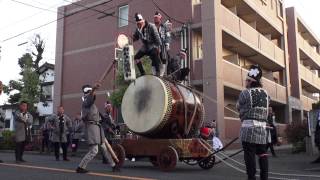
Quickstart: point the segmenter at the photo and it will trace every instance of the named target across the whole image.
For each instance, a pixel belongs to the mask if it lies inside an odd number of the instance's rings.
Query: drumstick
[[[112,68],[116,61],[114,60],[108,67],[106,70],[99,79],[98,82],[101,83],[102,83],[102,82],[110,72]]]
[[[116,162],[117,163],[119,163],[119,158],[118,160],[117,156],[113,150],[111,146],[107,140],[108,139],[104,138],[104,142],[107,148],[107,149],[111,155],[112,157]]]

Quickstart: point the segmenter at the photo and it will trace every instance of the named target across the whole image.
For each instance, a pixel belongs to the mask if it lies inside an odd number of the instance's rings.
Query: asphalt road
[[[88,174],[79,174],[75,173],[75,169],[80,161],[80,157],[72,157],[70,162],[56,161],[53,155],[40,155],[36,153],[26,153],[25,158],[28,162],[20,164],[16,164],[14,160],[14,154],[10,152],[2,153],[0,151],[0,159],[4,160],[4,164],[0,164],[0,180],[15,180],[19,179],[28,180],[67,180],[72,179],[81,180],[88,179],[92,180],[121,179],[151,180],[155,179],[168,180],[198,180],[219,179],[235,180],[246,179],[246,175],[243,173],[222,163],[215,165],[211,170],[203,170],[198,166],[192,166],[181,163],[177,165],[176,169],[171,172],[163,172],[152,166],[150,162],[144,160],[136,161],[137,162],[126,161],[124,166],[120,172],[112,173],[110,167],[101,163],[101,160],[95,159],[89,164],[88,169],[92,173]],[[278,158],[269,157],[269,167],[271,172],[285,174],[291,174],[286,176],[281,176],[278,174],[270,174],[270,179],[309,179],[311,180],[320,179],[320,164],[309,164],[315,157],[308,156],[305,154],[292,154],[288,151],[278,152]],[[243,166],[229,160],[226,162],[230,162],[241,170],[244,170]],[[238,162],[243,163],[243,155],[241,154],[235,157]]]

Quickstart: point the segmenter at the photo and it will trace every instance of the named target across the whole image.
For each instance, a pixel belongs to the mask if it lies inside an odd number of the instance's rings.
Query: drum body
[[[202,125],[203,121],[204,109],[200,97],[189,88],[177,83],[168,81],[155,76],[148,75],[138,78],[136,81],[132,82],[126,91],[122,101],[121,109],[123,118],[125,123],[131,131],[140,135],[151,138],[188,138],[197,136],[199,129]]]

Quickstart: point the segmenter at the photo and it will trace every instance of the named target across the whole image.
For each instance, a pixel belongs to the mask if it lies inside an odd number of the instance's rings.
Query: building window
[[[277,13],[278,17],[283,18],[283,4],[282,0],[278,0],[277,3]]]
[[[6,119],[5,122],[5,127],[4,128],[6,129],[10,129],[10,119]]]
[[[203,57],[203,46],[202,48],[203,43],[202,36],[202,32],[200,31],[194,31],[193,36],[193,48],[192,46],[193,52],[193,59],[195,60],[202,59]]]
[[[130,6],[126,5],[124,6],[119,7],[119,12],[118,21],[119,27],[123,27],[128,25],[129,8],[129,7]]]
[[[202,2],[202,0],[192,0],[192,4],[195,5],[201,4]]]
[[[53,90],[52,92],[53,87],[52,85],[48,85],[46,86],[42,86],[42,92],[41,96],[42,94],[41,99],[43,101],[52,100],[52,96]]]

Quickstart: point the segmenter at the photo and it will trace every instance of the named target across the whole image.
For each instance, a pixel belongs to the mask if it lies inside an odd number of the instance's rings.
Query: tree
[[[118,70],[116,76],[116,82],[117,89],[111,93],[110,98],[110,100],[115,107],[120,108],[124,94],[130,83],[130,82],[125,81],[124,78],[122,62],[120,61],[118,65]],[[152,61],[148,58],[143,58],[142,62],[146,72],[146,74],[151,74],[151,66],[150,61]]]
[[[37,52],[36,53],[32,52],[33,53],[31,54],[35,56],[34,65],[37,71],[39,68],[39,64],[42,59],[43,59],[42,55],[44,51],[45,45],[44,40],[39,36],[41,35],[37,34],[32,42],[32,43],[34,46]]]
[[[21,69],[19,74],[23,77],[18,80],[10,80],[8,85],[4,87],[4,92],[10,96],[8,102],[11,104],[16,104],[21,101],[27,101],[29,105],[29,110],[34,114],[36,111],[36,107],[33,106],[39,102],[40,92],[40,83],[38,71],[39,69],[39,64],[43,58],[42,57],[43,51],[44,53],[45,44],[43,40],[39,35],[35,35],[34,40],[33,38],[32,43],[36,51],[37,52],[27,53],[23,54],[21,58],[18,59],[18,64]]]

